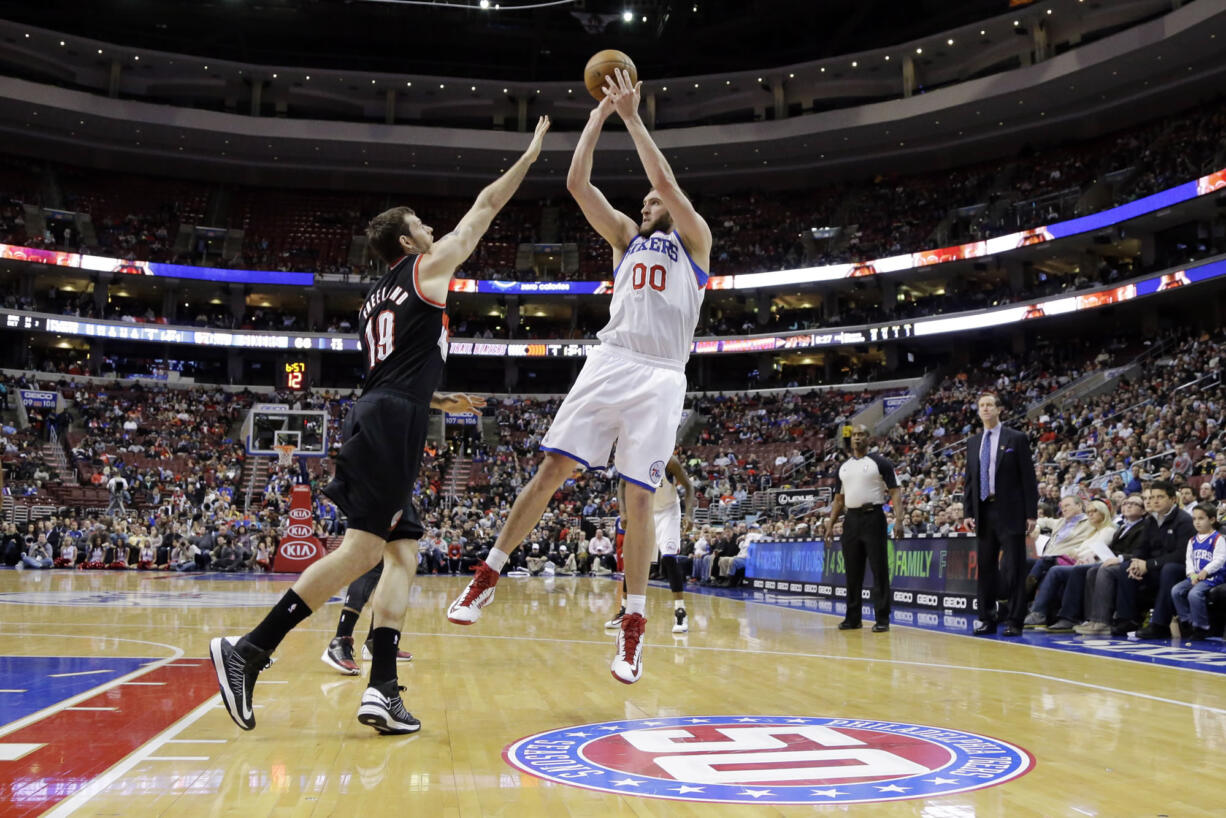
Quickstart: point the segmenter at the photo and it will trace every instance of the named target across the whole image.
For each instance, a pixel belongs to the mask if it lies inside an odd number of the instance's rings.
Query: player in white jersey
[[[712,241],[711,231],[677,183],[669,165],[639,117],[640,90],[620,69],[579,137],[566,185],[591,225],[611,245],[615,278],[609,320],[541,445],[546,454],[535,476],[519,495],[489,557],[447,612],[450,622],[467,625],[475,622],[493,597],[498,576],[508,557],[538,522],[555,490],[577,469],[604,467],[616,441],[615,465],[626,484],[626,535],[624,547],[627,598],[611,674],[628,685],[641,677],[647,579],[654,546],[651,509],[653,492],[663,479],[681,414],[686,382],[684,373],[708,275]],[[591,181],[592,157],[602,126],[615,110],[623,120],[653,188],[643,200],[640,224],[614,209]]]

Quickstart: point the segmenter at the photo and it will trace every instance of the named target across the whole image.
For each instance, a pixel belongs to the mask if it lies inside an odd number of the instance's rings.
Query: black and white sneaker
[[[420,722],[405,709],[400,694],[405,688],[392,681],[380,685],[367,687],[363,695],[357,717],[359,722],[370,727],[383,734],[407,734],[417,732],[420,728]]]
[[[675,608],[675,623],[672,629],[672,633],[684,633],[688,632],[687,614],[685,608]]]
[[[270,652],[259,649],[242,637],[221,637],[212,639],[210,643],[210,653],[218,680],[222,701],[230,716],[241,729],[250,730],[254,728],[255,722],[252,706],[252,693],[258,674],[270,665]]]
[[[614,617],[605,623],[604,628],[607,630],[615,630],[621,628],[622,621],[625,616],[625,608],[623,605]]]

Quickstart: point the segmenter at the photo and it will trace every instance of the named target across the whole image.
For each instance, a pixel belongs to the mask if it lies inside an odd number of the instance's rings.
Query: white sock
[[[680,609],[684,609],[685,605],[683,600],[679,599],[674,599],[674,606],[675,610]]]
[[[501,551],[496,548],[492,548],[489,553],[485,561],[486,565],[495,571],[500,572],[507,560],[509,555]]]
[[[645,615],[646,594],[641,595],[627,594],[626,599],[626,614],[630,615],[634,614]]]

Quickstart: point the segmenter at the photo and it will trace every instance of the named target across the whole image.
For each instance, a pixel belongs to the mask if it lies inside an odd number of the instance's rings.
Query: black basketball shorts
[[[428,406],[391,392],[377,391],[362,396],[350,409],[342,427],[343,443],[336,460],[334,478],[322,491],[348,516],[348,526],[377,536],[386,540],[418,539],[425,533],[412,500],[413,489],[419,473],[427,432],[429,413]]]

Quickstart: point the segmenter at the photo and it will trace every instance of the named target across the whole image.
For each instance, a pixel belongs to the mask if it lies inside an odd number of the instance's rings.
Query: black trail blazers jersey
[[[429,301],[417,286],[420,255],[404,257],[394,264],[369,292],[359,314],[360,344],[366,360],[365,392],[380,390],[393,391],[427,404],[441,380],[448,345],[448,323],[444,304]]]

